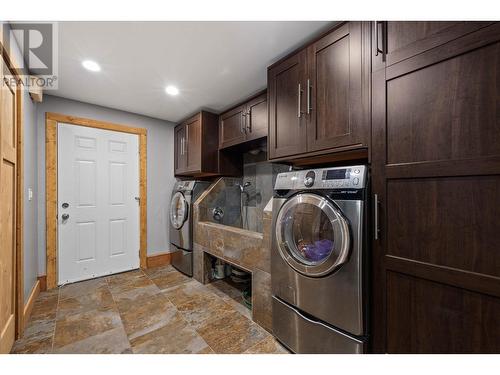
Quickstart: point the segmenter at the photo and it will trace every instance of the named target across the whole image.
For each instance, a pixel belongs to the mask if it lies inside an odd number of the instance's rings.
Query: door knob
[[[69,207],[69,204],[65,202],[63,203],[62,204],[62,208],[66,209],[67,208]]]
[[[69,219],[69,214],[66,213],[62,215],[62,220],[64,221]]]

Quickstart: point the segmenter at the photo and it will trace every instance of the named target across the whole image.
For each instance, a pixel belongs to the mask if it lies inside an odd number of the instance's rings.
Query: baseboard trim
[[[26,327],[32,312],[36,298],[37,298],[40,292],[40,288],[41,284],[39,280],[37,280],[33,288],[27,301],[24,306],[23,317],[23,323],[24,327]]]
[[[160,266],[171,264],[171,254],[170,252],[166,252],[164,253],[160,253],[152,255],[147,257],[147,268],[159,267]]]
[[[47,279],[46,275],[41,275],[43,276],[38,276],[38,280],[40,283],[40,292],[43,292],[47,290]]]

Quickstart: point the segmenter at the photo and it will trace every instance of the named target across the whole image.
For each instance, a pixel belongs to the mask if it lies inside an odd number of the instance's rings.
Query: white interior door
[[[58,285],[78,281],[137,268],[139,267],[139,201],[135,198],[139,196],[139,152],[137,135],[59,123],[58,128]]]

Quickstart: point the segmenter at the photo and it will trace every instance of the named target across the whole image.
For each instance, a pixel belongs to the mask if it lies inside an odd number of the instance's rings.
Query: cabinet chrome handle
[[[301,108],[301,100],[302,92],[301,85],[299,82],[298,87],[298,100],[297,117],[300,118],[301,118],[302,113]]]
[[[312,110],[311,105],[311,90],[312,86],[310,84],[310,79],[308,79],[307,82],[307,98],[306,102],[307,106],[307,114],[310,114],[311,110]]]
[[[379,56],[379,53],[384,54],[385,52],[384,44],[385,44],[385,27],[384,21],[376,21],[375,24],[375,31],[376,47],[375,56]],[[382,49],[379,45],[379,28],[380,24],[382,27],[382,39],[383,37],[382,44]]]
[[[182,136],[181,141],[181,149],[180,151],[181,155],[184,155],[184,139]]]
[[[379,203],[378,194],[374,194],[374,238],[375,240],[379,240],[380,238],[379,219],[379,211],[378,206],[379,208]]]
[[[251,111],[249,108],[246,113],[246,132],[251,132]]]
[[[244,110],[242,114],[242,119],[240,127],[240,132],[244,134],[245,134],[246,124],[245,126],[246,118],[246,113]]]

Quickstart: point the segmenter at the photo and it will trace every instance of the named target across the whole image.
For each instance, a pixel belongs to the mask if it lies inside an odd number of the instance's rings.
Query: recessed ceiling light
[[[82,66],[88,70],[90,71],[97,72],[101,70],[101,68],[97,62],[90,60],[86,60],[82,62]]]
[[[179,94],[179,89],[176,87],[172,85],[170,85],[166,87],[165,90],[167,94],[174,96]]]

